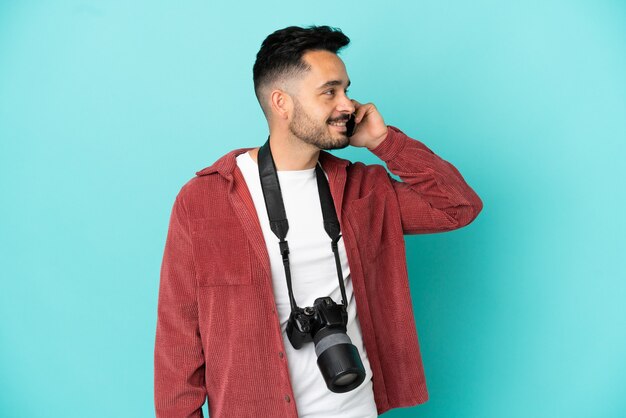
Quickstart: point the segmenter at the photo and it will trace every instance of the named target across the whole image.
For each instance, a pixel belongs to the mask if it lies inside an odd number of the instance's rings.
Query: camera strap
[[[269,136],[266,142],[258,151],[258,167],[263,194],[271,229],[279,239],[279,246],[285,271],[292,312],[299,310],[293,295],[291,277],[289,265],[289,251],[288,242],[285,240],[289,227],[277,173],[274,161],[269,144]],[[323,218],[324,228],[331,239],[331,247],[334,254],[341,293],[343,300],[343,308],[347,310],[347,301],[338,249],[338,242],[341,236],[341,232],[328,182],[318,160],[315,170]]]

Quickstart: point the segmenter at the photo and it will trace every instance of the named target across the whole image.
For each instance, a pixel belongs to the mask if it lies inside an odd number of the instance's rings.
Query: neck
[[[275,134],[270,134],[270,147],[272,155],[277,171],[287,171],[302,170],[314,168],[318,161],[320,149],[291,136]],[[259,147],[249,151],[252,158],[258,163],[257,157]]]

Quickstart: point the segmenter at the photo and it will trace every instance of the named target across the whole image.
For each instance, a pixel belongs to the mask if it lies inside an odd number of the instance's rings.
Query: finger
[[[367,113],[370,107],[370,105],[362,105],[357,109],[355,119],[355,123],[360,123]]]

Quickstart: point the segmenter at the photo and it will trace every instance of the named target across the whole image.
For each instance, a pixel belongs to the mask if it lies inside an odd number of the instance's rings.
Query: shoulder
[[[363,191],[368,190],[366,191],[389,184],[389,175],[387,170],[382,164],[367,164],[357,161],[350,164],[347,168],[347,182],[353,185],[358,184],[358,188]]]
[[[221,157],[209,166],[197,171],[195,176],[191,178],[182,186],[177,194],[176,199],[184,202],[186,206],[202,204],[204,206],[211,201],[215,202],[224,200],[228,198],[229,185],[232,181],[233,175],[237,165],[236,156],[252,148],[240,148],[231,151]]]

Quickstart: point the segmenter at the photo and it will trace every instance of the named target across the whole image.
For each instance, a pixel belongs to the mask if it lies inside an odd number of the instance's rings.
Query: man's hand
[[[376,147],[386,138],[388,129],[382,117],[373,103],[362,104],[355,100],[351,99],[356,109],[356,115],[355,120],[356,124],[354,134],[350,138],[350,145],[357,147],[366,147],[371,150]]]

